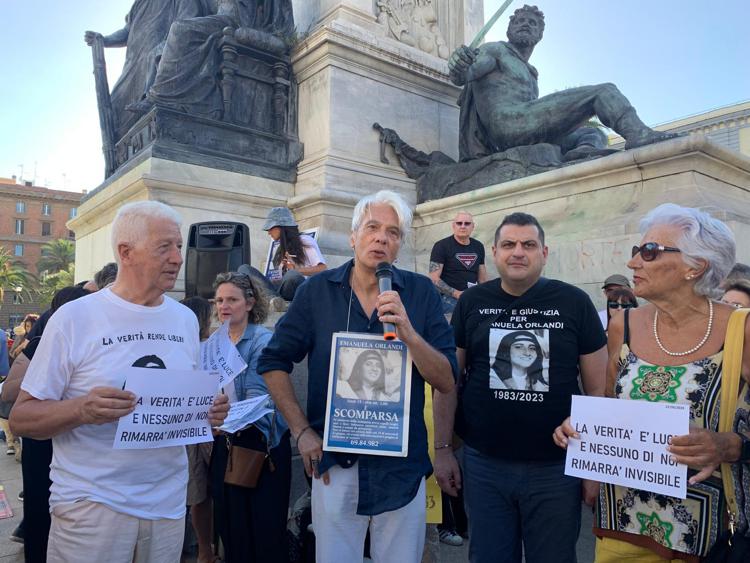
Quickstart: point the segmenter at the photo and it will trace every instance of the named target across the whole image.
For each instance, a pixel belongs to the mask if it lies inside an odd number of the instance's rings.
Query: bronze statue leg
[[[638,117],[634,109],[626,98],[613,83],[606,83],[598,85],[578,87],[554,93],[526,103],[509,106],[499,106],[493,113],[488,127],[497,145],[504,148],[545,142],[553,143],[571,133],[589,119],[596,115],[604,125],[613,129],[624,137],[631,146],[638,146],[671,137],[669,135],[656,132],[646,126]]]

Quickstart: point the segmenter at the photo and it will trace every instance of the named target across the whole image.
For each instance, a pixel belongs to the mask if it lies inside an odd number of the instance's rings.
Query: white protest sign
[[[666,448],[672,436],[689,434],[689,405],[578,396],[572,396],[571,423],[580,435],[580,439],[570,439],[567,449],[565,474],[578,477],[640,489],[679,498],[686,498],[687,465],[676,463]]]
[[[144,449],[192,444],[212,441],[213,439],[207,416],[218,386],[218,374],[205,371],[197,371],[138,368],[128,368],[122,372],[126,379],[124,389],[132,392],[139,398],[134,413],[120,418],[115,435],[114,449]]]
[[[207,340],[201,343],[201,362],[203,370],[214,371],[218,371],[220,376],[219,385],[220,389],[229,383],[248,366],[235,346],[231,341],[229,337],[229,321],[222,324]]]
[[[273,412],[273,408],[269,408],[270,398],[268,394],[258,396],[231,404],[229,412],[223,424],[219,429],[228,433],[233,433],[248,426],[267,414]]]

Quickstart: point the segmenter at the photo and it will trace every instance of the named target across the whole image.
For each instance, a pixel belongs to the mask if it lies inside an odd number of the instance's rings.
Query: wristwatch
[[[750,461],[750,437],[740,432],[735,432],[741,439],[741,452],[738,461],[743,462]]]

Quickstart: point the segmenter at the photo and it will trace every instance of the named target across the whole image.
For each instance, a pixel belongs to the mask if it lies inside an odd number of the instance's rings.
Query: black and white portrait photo
[[[549,333],[548,329],[528,330],[514,330],[491,328],[489,340],[490,359],[489,385],[490,389],[507,389],[545,392],[549,390]]]
[[[394,353],[390,359],[388,350],[342,348],[336,388],[336,395],[341,398],[377,401],[398,402],[400,398],[400,356]]]

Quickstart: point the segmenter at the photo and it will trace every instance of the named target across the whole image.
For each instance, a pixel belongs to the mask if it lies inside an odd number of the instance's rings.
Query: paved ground
[[[0,519],[0,563],[23,563],[23,552],[22,545],[12,542],[8,538],[15,527],[21,520],[23,512],[22,503],[17,500],[17,496],[22,487],[21,476],[21,467],[12,456],[5,456],[5,443],[0,441],[0,485],[4,485],[6,494],[14,512],[13,518],[7,519]],[[592,522],[590,509],[584,509],[582,513],[583,517],[582,532],[578,544],[578,563],[589,563],[593,561],[593,537],[590,532]],[[440,544],[439,560],[435,563],[465,563],[468,559],[468,546],[452,547]],[[297,491],[293,490],[291,498],[297,498]],[[194,561],[194,559],[187,558],[184,563]],[[302,479],[292,479],[297,483]]]
[[[22,502],[18,501],[17,496],[22,488],[21,465],[15,461],[13,456],[5,455],[6,445],[4,441],[0,441],[0,485],[4,486],[6,495],[15,515],[9,519],[0,519],[0,563],[16,563],[23,562],[23,546],[8,539],[11,533],[21,520],[23,513]]]

